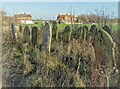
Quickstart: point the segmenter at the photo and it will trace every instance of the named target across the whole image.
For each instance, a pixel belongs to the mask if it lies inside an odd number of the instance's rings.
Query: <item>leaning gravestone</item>
[[[94,50],[95,50],[96,60],[100,62],[100,64],[108,67],[116,66],[115,51],[116,44],[115,43],[110,35],[110,34],[103,30],[101,30],[97,31],[97,33],[95,34],[95,38],[92,44],[93,44]]]
[[[35,45],[37,45],[37,39],[38,29],[35,25],[32,29],[32,43],[35,48]]]
[[[98,30],[100,29],[98,29],[94,26],[92,26],[90,30],[92,34],[90,35],[94,35],[93,38],[94,42],[93,40],[92,44],[94,48],[95,60],[94,65],[93,67],[101,70],[102,69],[104,75],[106,73],[106,69],[110,68],[111,70],[116,67],[116,62],[115,53],[115,49],[116,45],[114,41],[108,32],[102,29]],[[110,72],[109,73],[110,75]],[[101,80],[100,81],[101,83]]]
[[[43,37],[42,42],[42,50],[47,51],[50,53],[51,47],[51,42],[52,34],[52,30],[50,24],[47,23],[46,22],[42,32],[42,39]]]
[[[16,41],[17,40],[17,36],[15,26],[13,22],[11,25],[12,35],[13,41]]]
[[[25,43],[29,43],[30,41],[30,30],[28,26],[25,26],[23,33],[23,42]]]
[[[103,28],[103,30],[104,30],[111,35],[111,33],[110,29],[106,24]]]

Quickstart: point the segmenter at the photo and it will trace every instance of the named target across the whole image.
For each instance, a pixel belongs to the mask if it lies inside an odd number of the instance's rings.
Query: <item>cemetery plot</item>
[[[97,85],[101,86],[108,87],[111,82],[111,81],[111,77],[118,73],[117,72],[117,66],[118,64],[116,63],[117,59],[116,54],[117,56],[117,47],[116,43],[113,38],[112,33],[110,28],[106,25],[100,28],[98,26],[94,25],[90,27],[89,27],[85,25],[76,25],[72,27],[68,25],[67,24],[63,30],[59,32],[59,28],[57,23],[56,22],[50,23],[46,22],[41,28],[36,26],[31,26],[31,27],[28,25],[24,26],[20,25],[17,33],[16,29],[14,24],[12,22],[11,27],[11,32],[9,40],[4,38],[3,50],[6,54],[3,54],[4,58],[4,64],[6,62],[5,58],[10,58],[8,63],[10,66],[9,70],[14,72],[10,74],[13,74],[18,75],[14,77],[20,81],[19,83],[17,80],[12,80],[10,75],[6,79],[11,78],[7,81],[9,81],[8,86],[11,86],[11,82],[10,81],[14,82],[13,86],[17,86],[19,84],[23,86],[27,86],[28,82],[26,81],[30,81],[30,86],[43,86],[47,85],[48,87],[52,86],[56,87],[57,86],[61,87],[62,86],[66,87],[70,86],[74,87],[78,86],[82,87],[89,86],[97,86]],[[12,70],[12,68],[11,64],[15,65],[16,69]],[[112,80],[113,81],[115,81],[115,79]],[[16,83],[15,82],[18,82],[18,84]],[[17,77],[20,76],[22,77]],[[25,83],[22,82],[24,81]]]

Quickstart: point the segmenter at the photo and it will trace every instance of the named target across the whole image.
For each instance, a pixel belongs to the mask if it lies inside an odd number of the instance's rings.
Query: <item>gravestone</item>
[[[66,26],[64,29],[62,36],[62,38],[63,42],[68,43],[69,39],[70,41],[71,36],[69,35],[71,35],[70,32],[70,26]]]
[[[19,28],[19,32],[22,33],[23,29],[22,25],[20,25]]]
[[[111,31],[109,27],[106,25],[103,27],[103,31],[104,30],[111,35]]]
[[[57,41],[58,37],[58,31],[57,22],[55,21],[53,21],[52,26],[52,37],[55,41],[56,38]]]
[[[70,56],[72,46],[71,37],[72,39],[71,35],[72,37],[72,31],[70,27],[71,26],[66,26],[64,29],[63,33],[62,34],[63,47],[64,47],[66,51],[65,51],[68,57],[69,54]]]
[[[37,41],[38,29],[35,25],[32,29],[32,44],[35,48],[35,45],[37,45]]]
[[[23,33],[23,43],[30,43],[30,30],[28,26],[25,26]]]
[[[42,43],[42,34],[43,26],[42,28],[38,28],[38,29],[37,42],[38,46],[41,47]]]
[[[46,22],[42,32],[42,39],[43,37],[42,42],[42,50],[47,51],[50,53],[51,47],[51,42],[52,34],[52,30],[50,24],[47,23]]]
[[[11,25],[12,35],[13,41],[17,41],[17,36],[15,26],[13,22]]]
[[[82,25],[80,28],[78,24],[74,24],[73,27],[72,34],[72,38],[76,39],[76,40],[80,38],[82,27]]]
[[[97,31],[97,27],[94,25],[92,25],[90,29],[90,33],[93,34],[95,34]]]
[[[23,29],[22,25],[19,25],[19,29],[18,27],[19,30],[17,32],[18,36],[18,40],[21,44],[22,40],[23,36],[22,37],[23,33],[22,35]]]
[[[79,27],[79,25],[77,24],[73,24],[73,30],[77,30]]]
[[[90,30],[93,41],[92,42],[93,48],[94,46],[95,61],[93,65],[93,67],[99,69],[105,73],[106,70],[104,69],[110,68],[111,70],[116,67],[116,62],[115,53],[115,49],[116,45],[114,41],[108,32],[102,29],[97,29],[95,25],[93,25]],[[102,80],[99,81],[102,82]],[[97,76],[96,77],[97,79]]]
[[[80,31],[81,33],[82,27],[81,25],[78,29],[78,31]]]
[[[86,39],[87,41],[88,31],[88,27],[87,26],[83,26],[83,35]]]
[[[81,41],[84,43],[87,39],[88,41],[88,27],[86,26],[84,26],[80,28],[79,29],[81,37]]]
[[[96,26],[94,25],[92,25],[90,29],[90,36],[92,37],[91,41],[93,42],[95,39],[95,34],[97,34],[97,30],[98,31]]]
[[[95,37],[93,43],[92,42],[95,51],[96,59],[99,63],[100,64],[104,66],[106,66],[109,67],[107,66],[111,67],[116,65],[115,62],[116,62],[115,57],[115,45],[116,47],[115,43],[109,33],[105,31],[102,29],[103,30],[98,30],[96,34],[95,33]]]
[[[78,29],[79,37],[79,39],[82,39],[82,33],[83,27],[81,25]]]

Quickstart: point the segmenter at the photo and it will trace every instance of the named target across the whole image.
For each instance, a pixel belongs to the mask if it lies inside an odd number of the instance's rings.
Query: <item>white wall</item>
[[[28,24],[34,24],[33,21],[29,20],[21,20],[21,23]]]

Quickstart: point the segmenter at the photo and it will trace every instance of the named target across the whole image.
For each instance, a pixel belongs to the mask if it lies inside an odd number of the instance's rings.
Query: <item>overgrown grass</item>
[[[99,84],[103,84],[99,81],[103,81],[99,75],[95,72],[97,74],[94,74],[95,67],[94,65],[95,61],[94,52],[93,46],[91,44],[88,39],[89,37],[85,40],[79,39],[72,39],[69,43],[64,41],[60,42],[61,39],[58,40],[60,41],[52,40],[51,50],[51,54],[43,50],[42,51],[40,46],[34,48],[31,44],[22,43],[23,38],[18,39],[19,42],[14,43],[10,32],[6,31],[3,36],[3,45],[2,43],[3,49],[3,55],[2,53],[3,61],[3,71],[4,69],[3,75],[4,77],[3,82],[4,86],[13,87],[17,86],[24,87],[37,87],[35,86],[42,87],[83,87],[87,86],[90,87],[94,81],[98,81],[94,83],[99,86]],[[58,28],[61,33],[63,30],[68,24],[58,24]],[[68,25],[72,28],[78,28],[84,25]],[[28,25],[31,27],[33,26],[42,27],[41,23],[40,23],[32,25]],[[94,77],[95,77],[100,80],[94,80],[93,82]],[[101,48],[100,45],[98,50],[98,52]],[[27,25],[23,24],[21,24],[25,27]],[[91,25],[87,25],[89,29]],[[116,25],[114,25],[114,29],[116,29]],[[80,60],[80,64],[78,64],[79,62]],[[100,54],[96,55],[99,56],[99,55]],[[69,55],[68,53],[69,50]],[[77,68],[80,67],[79,69]]]

